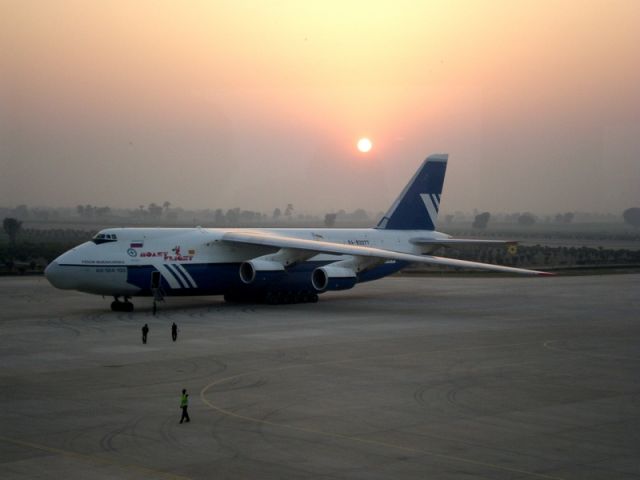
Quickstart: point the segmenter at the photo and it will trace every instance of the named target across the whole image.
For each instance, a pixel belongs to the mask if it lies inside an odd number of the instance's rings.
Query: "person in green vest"
[[[190,418],[187,411],[188,407],[189,397],[185,388],[184,390],[183,388],[180,403],[180,407],[182,410],[182,414],[181,419],[179,423],[182,424],[185,419],[187,421],[185,422],[190,422]]]

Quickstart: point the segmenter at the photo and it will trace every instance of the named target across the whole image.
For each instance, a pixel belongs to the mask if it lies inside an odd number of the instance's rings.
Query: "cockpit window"
[[[117,237],[116,234],[112,234],[98,233],[92,238],[92,242],[99,245],[100,244],[117,241]]]

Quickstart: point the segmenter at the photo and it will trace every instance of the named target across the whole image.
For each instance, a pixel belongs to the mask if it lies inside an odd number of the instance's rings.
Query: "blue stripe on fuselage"
[[[287,274],[281,281],[247,285],[240,280],[239,273],[240,263],[181,264],[194,280],[197,286],[196,288],[172,288],[165,279],[161,276],[161,287],[167,296],[198,295],[219,295],[233,291],[282,290],[303,290],[314,291],[311,281],[311,274],[315,268],[334,262],[332,261],[315,261],[301,263],[287,270]],[[152,265],[143,265],[139,266],[128,266],[127,282],[141,289],[140,295],[151,295],[151,273],[157,269]],[[358,274],[358,283],[376,280],[394,273],[407,266],[408,262],[388,262],[366,271]]]

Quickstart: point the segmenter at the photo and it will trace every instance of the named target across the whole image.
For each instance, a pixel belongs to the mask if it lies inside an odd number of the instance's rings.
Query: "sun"
[[[369,139],[365,137],[358,140],[357,145],[358,150],[363,153],[366,153],[370,151],[373,145],[370,139]]]

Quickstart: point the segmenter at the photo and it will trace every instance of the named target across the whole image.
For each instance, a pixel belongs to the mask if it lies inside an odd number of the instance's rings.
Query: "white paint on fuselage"
[[[440,232],[415,230],[341,229],[318,228],[314,229],[249,229],[187,228],[111,228],[100,231],[103,234],[115,234],[117,241],[96,244],[90,241],[73,248],[56,259],[47,269],[46,274],[50,282],[58,288],[73,289],[95,294],[132,296],[139,292],[139,288],[127,283],[127,267],[154,265],[160,271],[166,263],[187,265],[192,264],[238,263],[267,254],[276,252],[279,248],[226,242],[222,238],[225,233],[232,231],[270,232],[282,236],[352,245],[358,245],[414,254],[429,253],[430,247],[421,246],[411,243],[412,238],[425,238],[442,239],[451,237]],[[337,261],[349,258],[348,256],[323,254],[312,257],[309,261]]]

